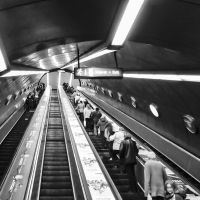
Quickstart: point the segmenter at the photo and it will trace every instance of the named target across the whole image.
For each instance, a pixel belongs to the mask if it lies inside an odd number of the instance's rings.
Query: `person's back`
[[[137,163],[136,158],[137,155],[138,157],[138,149],[136,145],[136,142],[131,139],[131,137],[127,137],[121,142],[120,146],[120,150],[119,152],[120,158],[123,158],[124,160],[124,164],[135,164]]]
[[[99,112],[101,111],[97,110],[93,112],[92,113],[91,117],[93,120],[95,125],[96,124],[97,124],[102,115],[103,114]]]
[[[81,114],[82,112],[83,114],[85,106],[83,102],[81,100],[77,107],[77,108]]]
[[[119,131],[115,132],[111,137],[110,135],[110,141],[113,141],[113,150],[119,150],[120,144],[124,139],[125,135],[125,133],[124,129],[120,128]]]
[[[107,117],[102,117],[101,120],[100,118],[97,124],[97,126],[101,129],[99,130],[104,132],[106,125],[108,122],[106,118]]]
[[[154,153],[152,152],[151,151],[152,157],[149,157],[150,160],[146,161],[144,171],[144,176],[145,182],[144,180],[145,192],[145,196],[149,195],[147,194],[149,193],[153,199],[163,199],[164,197],[164,189],[165,181],[167,180],[167,176],[164,167],[161,162],[157,161]]]

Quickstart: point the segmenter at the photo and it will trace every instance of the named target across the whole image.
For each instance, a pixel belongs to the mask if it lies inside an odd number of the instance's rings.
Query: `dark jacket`
[[[90,117],[94,122],[94,124],[97,124],[102,115],[99,111],[94,111],[91,113],[91,117]]]
[[[119,152],[120,159],[122,162],[122,164],[135,164],[137,163],[136,156],[138,155],[138,151],[139,151],[136,145],[136,142],[131,139],[130,137],[127,137],[121,142]]]

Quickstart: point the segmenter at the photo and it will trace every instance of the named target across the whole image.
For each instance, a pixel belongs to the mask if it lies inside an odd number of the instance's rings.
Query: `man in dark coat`
[[[138,188],[137,181],[135,174],[135,166],[137,163],[136,156],[138,155],[138,151],[139,151],[136,145],[136,142],[132,140],[129,134],[127,133],[125,133],[125,139],[121,142],[119,151],[120,161],[123,165],[128,175],[130,186],[130,191],[134,193],[137,192],[138,192]]]
[[[97,130],[97,124],[102,115],[100,111],[99,112],[99,108],[95,108],[97,109],[91,113],[90,119],[93,120],[94,130],[94,135],[98,136],[96,135],[98,135]]]

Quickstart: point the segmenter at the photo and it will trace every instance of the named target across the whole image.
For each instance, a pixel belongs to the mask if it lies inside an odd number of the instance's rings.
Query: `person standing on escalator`
[[[102,114],[99,110],[99,108],[96,108],[95,111],[92,112],[90,118],[93,122],[93,127],[94,135],[98,136],[97,128],[97,124],[102,115]]]
[[[124,140],[122,141],[120,145],[119,152],[120,162],[122,166],[123,166],[126,171],[128,175],[130,188],[130,191],[134,193],[137,193],[138,191],[137,179],[135,173],[135,167],[137,163],[137,159],[136,158],[138,155],[139,150],[138,149],[135,141],[132,140],[130,134],[126,132],[125,132],[124,136]]]
[[[165,196],[165,183],[167,179],[167,175],[165,169],[165,168],[161,162],[156,159],[156,156],[154,152],[149,152],[148,157],[148,159],[145,164],[144,171],[144,194],[146,198],[149,194],[151,196],[152,200],[164,200]]]

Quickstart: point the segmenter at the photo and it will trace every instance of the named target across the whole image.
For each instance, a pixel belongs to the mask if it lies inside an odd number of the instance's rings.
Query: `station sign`
[[[122,69],[118,68],[106,68],[88,67],[82,67],[78,68],[74,68],[74,79],[97,79],[95,78],[102,79],[111,78],[116,79],[123,78],[123,73]]]

